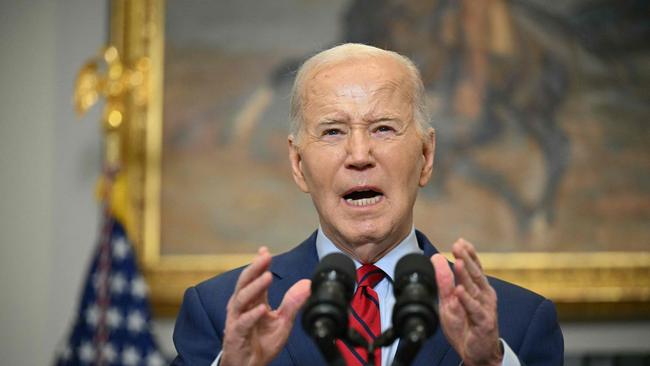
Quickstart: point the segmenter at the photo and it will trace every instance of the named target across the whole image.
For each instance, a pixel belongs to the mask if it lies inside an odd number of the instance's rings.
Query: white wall
[[[104,43],[106,32],[107,7],[105,1],[72,0],[60,1],[0,1],[0,193],[2,197],[0,207],[0,349],[3,365],[46,365],[50,363],[55,345],[68,329],[75,309],[80,285],[97,232],[97,205],[93,198],[93,185],[99,171],[101,146],[97,109],[78,122],[70,105],[75,74],[86,58],[96,53]]]
[[[108,13],[105,1],[95,0],[26,1],[0,1],[0,300],[0,354],[4,365],[48,365],[51,361],[55,346],[69,329],[76,309],[78,294],[97,235],[98,207],[93,197],[95,180],[100,171],[101,145],[98,107],[80,121],[76,120],[71,105],[73,81],[77,70],[88,57],[94,54],[104,45]],[[567,351],[574,353],[591,352],[650,351],[650,323],[564,324]],[[173,319],[157,320],[155,327],[164,350],[172,351],[171,338]]]

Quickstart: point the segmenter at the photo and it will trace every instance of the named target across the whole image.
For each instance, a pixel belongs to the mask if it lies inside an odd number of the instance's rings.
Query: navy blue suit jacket
[[[496,291],[498,299],[499,334],[518,356],[523,365],[563,365],[563,337],[558,323],[554,305],[549,300],[522,288],[494,278],[488,279]],[[173,338],[178,354],[172,365],[210,365],[221,350],[226,317],[226,307],[242,268],[221,274],[186,290],[181,308],[176,321]],[[277,308],[287,290],[298,280],[311,277],[318,262],[314,233],[300,245],[286,253],[273,257],[270,268],[273,275],[273,280],[268,293],[270,306]],[[270,365],[327,365],[317,347],[303,330],[299,313],[286,345]],[[450,346],[439,327],[435,334],[425,343],[412,365],[423,365],[458,366],[461,361],[459,356]],[[426,237],[421,233],[416,231],[417,240],[425,255],[431,256],[437,252]]]

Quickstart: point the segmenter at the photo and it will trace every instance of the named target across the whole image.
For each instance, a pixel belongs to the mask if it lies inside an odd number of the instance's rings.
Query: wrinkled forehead
[[[409,77],[408,71],[405,66],[390,58],[367,57],[347,60],[314,68],[305,79],[302,92],[304,103],[308,103],[314,99],[328,95],[337,97],[360,98],[371,96],[390,96],[401,95],[412,98],[413,90],[412,82]]]

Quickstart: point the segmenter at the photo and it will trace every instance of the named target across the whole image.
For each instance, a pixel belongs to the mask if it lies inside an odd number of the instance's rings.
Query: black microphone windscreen
[[[341,253],[332,253],[327,255],[321,260],[316,268],[315,273],[334,270],[341,273],[351,280],[351,287],[354,288],[354,284],[356,281],[356,271],[354,263],[350,258],[345,255]]]
[[[317,345],[330,365],[341,365],[345,364],[335,344],[334,339],[339,338],[345,338],[348,327],[348,307],[353,294],[356,277],[355,265],[351,259],[340,253],[333,253],[324,257],[316,267],[312,280],[311,286],[312,292],[305,306],[302,317],[302,325],[306,332],[315,340]]]
[[[323,269],[330,270],[336,270],[341,272],[353,278],[357,277],[354,262],[350,258],[343,254],[339,253],[331,253],[322,258],[316,269],[316,273]]]
[[[417,272],[425,282],[426,281],[428,285],[435,287],[436,286],[435,277],[435,272],[431,261],[424,255],[416,253],[412,253],[404,256],[397,263],[395,269],[395,281],[399,282],[402,277],[410,275]]]

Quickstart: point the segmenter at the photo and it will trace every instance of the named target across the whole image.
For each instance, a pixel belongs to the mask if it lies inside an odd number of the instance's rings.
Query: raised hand
[[[469,366],[480,365],[501,365],[503,353],[499,339],[499,334],[497,316],[497,300],[496,293],[487,280],[473,245],[463,239],[459,239],[452,247],[452,252],[455,258],[454,273],[450,269],[446,259],[440,254],[433,255],[431,259],[435,269],[439,293],[439,311],[442,328],[447,339],[460,356],[464,364]]]
[[[302,280],[293,285],[286,293],[281,304],[277,310],[272,310],[268,303],[267,292],[272,280],[272,274],[268,271],[271,261],[271,257],[266,247],[261,247],[253,262],[243,270],[236,284],[235,290],[227,305],[227,317],[224,332],[223,348],[220,362],[220,366],[256,366],[268,364],[280,351],[286,342],[293,325],[296,314],[310,294],[310,280]]]

